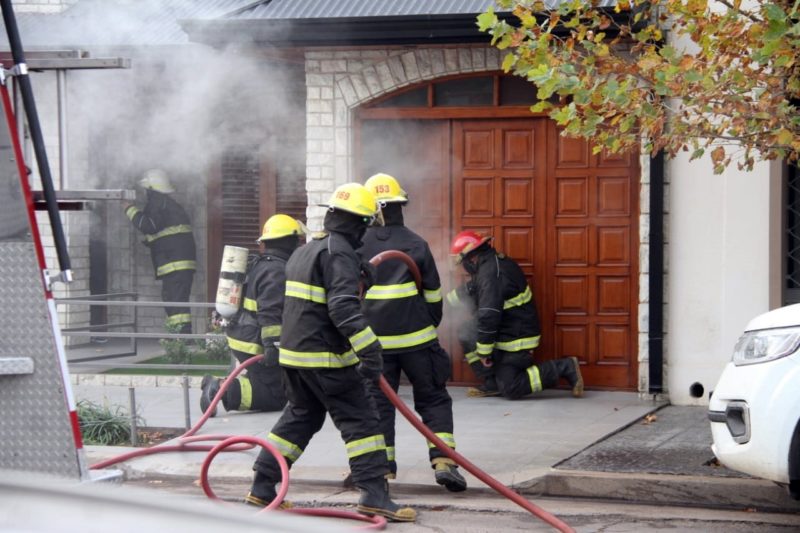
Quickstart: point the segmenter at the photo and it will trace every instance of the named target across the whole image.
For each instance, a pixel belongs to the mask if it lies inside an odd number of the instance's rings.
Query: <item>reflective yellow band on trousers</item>
[[[540,342],[540,337],[538,334],[537,336],[524,338],[501,342],[496,342],[495,347],[500,350],[511,352],[513,352],[536,348]]]
[[[543,390],[539,370],[537,366],[534,365],[526,369],[527,374],[528,373],[531,390],[533,392],[538,392]]]
[[[378,338],[383,349],[396,349],[416,346],[437,339],[437,333],[436,328],[432,326],[427,327],[412,333],[392,336],[379,336]]]
[[[503,310],[522,305],[531,301],[532,299],[532,293],[529,286],[526,286],[525,290],[519,294],[505,301],[503,306]]]
[[[442,293],[440,288],[433,290],[424,290],[423,292],[425,301],[428,303],[436,303],[442,301]]]
[[[178,314],[170,315],[166,318],[165,323],[169,326],[180,326],[191,323],[191,314],[187,313],[180,313]]]
[[[390,299],[398,299],[416,296],[418,292],[416,285],[413,281],[404,284],[384,285],[373,285],[366,293],[365,299],[379,300]]]
[[[248,311],[257,312],[258,308],[257,301],[252,299],[248,298],[245,297],[243,301],[243,308]]]
[[[252,385],[250,381],[247,377],[238,377],[240,388],[240,404],[238,410],[250,410],[252,403]]]
[[[379,451],[383,451],[385,454],[386,447],[384,437],[382,434],[378,434],[346,443],[347,456],[351,459],[365,454]]]
[[[269,433],[266,440],[276,447],[284,457],[294,462],[302,455],[303,451],[300,447],[289,441],[284,439],[273,433]]]
[[[281,347],[279,350],[279,363],[286,366],[305,368],[342,368],[357,364],[359,360],[354,351],[350,350],[342,354],[337,354],[330,352],[302,352],[291,350]]]
[[[145,242],[152,242],[158,239],[168,236],[192,232],[191,226],[183,224],[168,227],[154,234],[145,234]]]
[[[360,351],[379,339],[368,325],[367,327],[349,338],[352,347],[356,352]]]
[[[238,351],[254,355],[261,355],[263,352],[263,348],[261,344],[238,340],[229,336],[226,336],[228,343],[230,348]]]
[[[286,284],[285,295],[288,296],[300,299],[308,300],[316,303],[327,304],[326,291],[323,287],[315,286],[295,281],[287,281]]]
[[[452,433],[438,432],[434,434],[446,444],[446,445],[452,449],[456,449],[456,445],[454,437]],[[437,447],[428,440],[428,447],[431,448]]]
[[[177,261],[165,264],[157,268],[156,273],[159,276],[165,275],[176,271],[185,270],[196,270],[196,261],[192,260],[185,260],[181,261]]]

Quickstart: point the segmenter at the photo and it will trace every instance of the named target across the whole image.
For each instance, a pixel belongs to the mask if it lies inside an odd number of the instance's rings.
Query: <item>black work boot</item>
[[[432,466],[435,472],[435,479],[438,484],[444,486],[449,492],[460,492],[466,490],[467,486],[466,480],[459,472],[456,463],[450,458],[439,457],[431,460]]]
[[[414,522],[416,519],[416,511],[409,507],[402,507],[391,500],[388,490],[388,481],[382,476],[364,481],[357,481],[356,486],[360,489],[361,493],[357,508],[357,512],[370,516],[377,515],[382,516],[391,521],[404,522]]]
[[[213,399],[220,389],[220,383],[218,379],[210,375],[205,375],[201,381],[201,385],[200,408],[202,413],[206,412],[211,404]],[[215,417],[217,413],[217,407],[215,406],[209,417]]]
[[[556,360],[560,371],[560,376],[566,379],[572,388],[572,393],[574,397],[582,397],[584,390],[584,384],[580,369],[580,364],[577,357],[569,357]]]
[[[499,396],[500,394],[493,371],[491,367],[486,367],[479,361],[477,361],[469,364],[476,377],[484,379],[484,383],[477,387],[470,387],[467,391],[467,396],[472,397],[484,397]]]
[[[268,506],[277,497],[276,482],[271,480],[261,472],[255,471],[254,480],[251,489],[244,498],[244,503],[248,505],[262,508]],[[277,507],[280,509],[288,509],[293,507],[291,502],[285,500]]]

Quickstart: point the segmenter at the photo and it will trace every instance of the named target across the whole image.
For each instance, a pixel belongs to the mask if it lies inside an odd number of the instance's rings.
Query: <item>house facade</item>
[[[217,51],[224,59],[247,58],[255,80],[279,78],[286,95],[219,80],[237,102],[271,102],[253,125],[249,143],[228,133],[218,144],[225,145],[190,173],[201,184],[191,202],[203,256],[203,282],[192,297],[212,302],[221,248],[226,244],[248,244],[260,222],[277,211],[304,218],[312,229],[320,229],[324,203],[336,186],[349,181],[363,181],[377,170],[395,175],[410,193],[406,224],[430,241],[446,290],[459,282],[459,272],[448,263],[447,250],[452,235],[465,228],[492,234],[496,248],[517,260],[530,280],[543,325],[543,341],[535,356],[542,359],[575,355],[581,359],[588,387],[667,396],[675,404],[705,404],[743,326],[752,316],[792,301],[792,174],[778,163],[760,163],[750,174],[732,170],[714,176],[710,162],[680,156],[670,161],[639,154],[592,154],[590,142],[563,137],[550,119],[529,113],[534,89],[523,80],[501,73],[502,56],[475,28],[474,16],[491,2],[342,2],[273,0],[257,3],[207,2],[220,9],[209,16],[182,16],[177,47]],[[117,248],[121,258],[132,253],[135,291],[153,294],[158,286],[146,277],[146,257],[129,242]],[[474,380],[452,337],[452,323],[447,314],[440,335],[453,357],[453,383],[462,384]],[[115,290],[132,281],[124,263],[108,269],[121,280]],[[135,53],[154,59],[160,57],[156,47],[144,44]],[[83,146],[89,176],[97,144]],[[158,328],[156,313],[147,327]]]

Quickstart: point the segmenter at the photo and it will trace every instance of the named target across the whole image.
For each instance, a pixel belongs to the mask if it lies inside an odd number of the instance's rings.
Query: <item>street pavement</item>
[[[736,473],[717,464],[710,449],[711,435],[705,407],[671,406],[633,393],[587,390],[583,399],[572,398],[568,390],[549,390],[514,402],[499,398],[469,398],[464,387],[451,387],[457,451],[484,472],[529,498],[554,497],[664,505],[682,505],[794,514],[800,527],[800,506],[775,484]],[[137,413],[148,427],[185,429],[199,420],[199,377],[132,376],[85,373],[72,375],[74,397],[128,410],[133,388]],[[341,492],[348,468],[344,444],[329,418],[290,472],[293,486],[326,491],[330,496]],[[426,440],[398,412],[396,446],[398,475],[391,490],[414,500],[429,499],[444,492],[435,482],[428,460]],[[181,480],[196,484],[206,453],[202,452],[156,453],[112,466],[123,471],[126,479],[159,482]],[[220,404],[217,417],[209,419],[197,435],[248,435],[264,438],[281,413],[225,412]],[[247,490],[257,449],[222,453],[214,459],[209,472],[212,486],[232,486],[242,494]],[[449,504],[467,506],[474,495],[492,493],[492,489],[462,468],[470,489],[460,494],[447,494]],[[115,457],[134,448],[86,446],[88,464]],[[402,385],[398,395],[407,405],[413,406],[410,386]]]

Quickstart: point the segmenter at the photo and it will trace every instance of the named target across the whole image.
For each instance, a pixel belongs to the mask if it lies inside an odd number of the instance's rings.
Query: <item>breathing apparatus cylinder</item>
[[[247,248],[225,245],[221,265],[215,304],[216,311],[224,318],[232,318],[238,311],[241,306],[243,295],[243,286],[245,279],[249,252]]]

